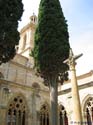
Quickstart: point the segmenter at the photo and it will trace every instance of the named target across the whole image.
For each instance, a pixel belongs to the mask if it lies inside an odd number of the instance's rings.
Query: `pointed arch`
[[[85,104],[86,106],[87,100],[91,97],[93,97],[93,95],[91,94],[87,94],[89,95],[86,95],[82,101],[82,111],[86,110],[85,109]]]
[[[27,103],[25,97],[21,94],[17,94],[11,98],[8,104],[8,106],[6,114],[6,125],[27,125],[27,116],[28,108]]]
[[[48,103],[45,103],[41,105],[40,112],[40,125],[49,125],[50,120],[49,119],[49,107]]]
[[[68,120],[67,113],[64,106],[62,104],[60,105],[59,105],[58,109],[59,113],[58,111],[59,115],[59,125],[68,125]]]
[[[92,125],[93,121],[93,95],[90,95],[90,94],[86,96],[83,101],[84,101],[83,104],[83,108],[84,120],[86,121],[87,125]]]

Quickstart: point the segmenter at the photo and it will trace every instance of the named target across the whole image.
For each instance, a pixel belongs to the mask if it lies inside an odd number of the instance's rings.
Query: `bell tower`
[[[30,17],[31,23],[36,24],[37,24],[37,16],[33,13],[34,14]]]
[[[33,12],[33,14],[30,18],[30,22],[25,26],[21,29],[20,34],[20,38],[19,45],[18,54],[19,54],[26,57],[30,60],[33,60],[31,58],[33,57],[30,57],[31,50],[33,49],[34,45],[34,36],[37,23],[37,17]]]

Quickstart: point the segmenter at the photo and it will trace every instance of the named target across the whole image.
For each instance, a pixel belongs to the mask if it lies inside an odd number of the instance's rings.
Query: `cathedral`
[[[20,30],[20,38],[19,45],[16,47],[17,53],[13,60],[12,60],[7,63],[2,64],[0,67],[0,125],[50,125],[50,118],[51,120],[50,111],[50,98],[49,89],[48,87],[44,85],[44,80],[37,74],[36,73],[33,68],[34,61],[32,57],[31,58],[30,53],[34,46],[34,35],[37,23],[37,18],[34,13],[30,18],[30,22]],[[82,124],[92,125],[93,123],[93,71],[89,71],[88,73],[83,74],[79,76],[77,76],[78,89],[80,98],[80,103],[82,115],[82,120],[83,118]],[[59,86],[58,89],[58,125],[68,125],[75,124],[75,122],[73,118],[73,111],[76,109],[73,109],[72,93],[71,88],[72,88],[71,84],[71,80],[67,80],[69,81],[64,82],[64,84]]]

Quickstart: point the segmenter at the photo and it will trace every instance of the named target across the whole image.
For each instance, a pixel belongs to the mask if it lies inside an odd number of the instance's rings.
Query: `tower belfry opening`
[[[34,14],[30,17],[31,23],[32,23],[36,24],[37,22],[37,16],[33,13]]]

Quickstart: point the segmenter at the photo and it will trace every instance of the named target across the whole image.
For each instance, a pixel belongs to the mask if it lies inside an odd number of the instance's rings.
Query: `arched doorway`
[[[7,121],[6,119],[7,123],[6,125],[26,125],[26,107],[25,103],[24,98],[20,96],[17,96],[12,99],[14,100],[11,100],[11,102],[9,104],[7,112]]]
[[[93,123],[93,97],[89,97],[85,103],[84,110],[84,112],[86,116],[85,116],[87,123],[87,125],[92,125]]]
[[[49,110],[47,105],[45,104],[43,105],[42,106],[40,110],[40,125],[49,125]]]
[[[60,105],[59,108],[59,125],[68,125],[68,119],[66,111],[63,105]]]

